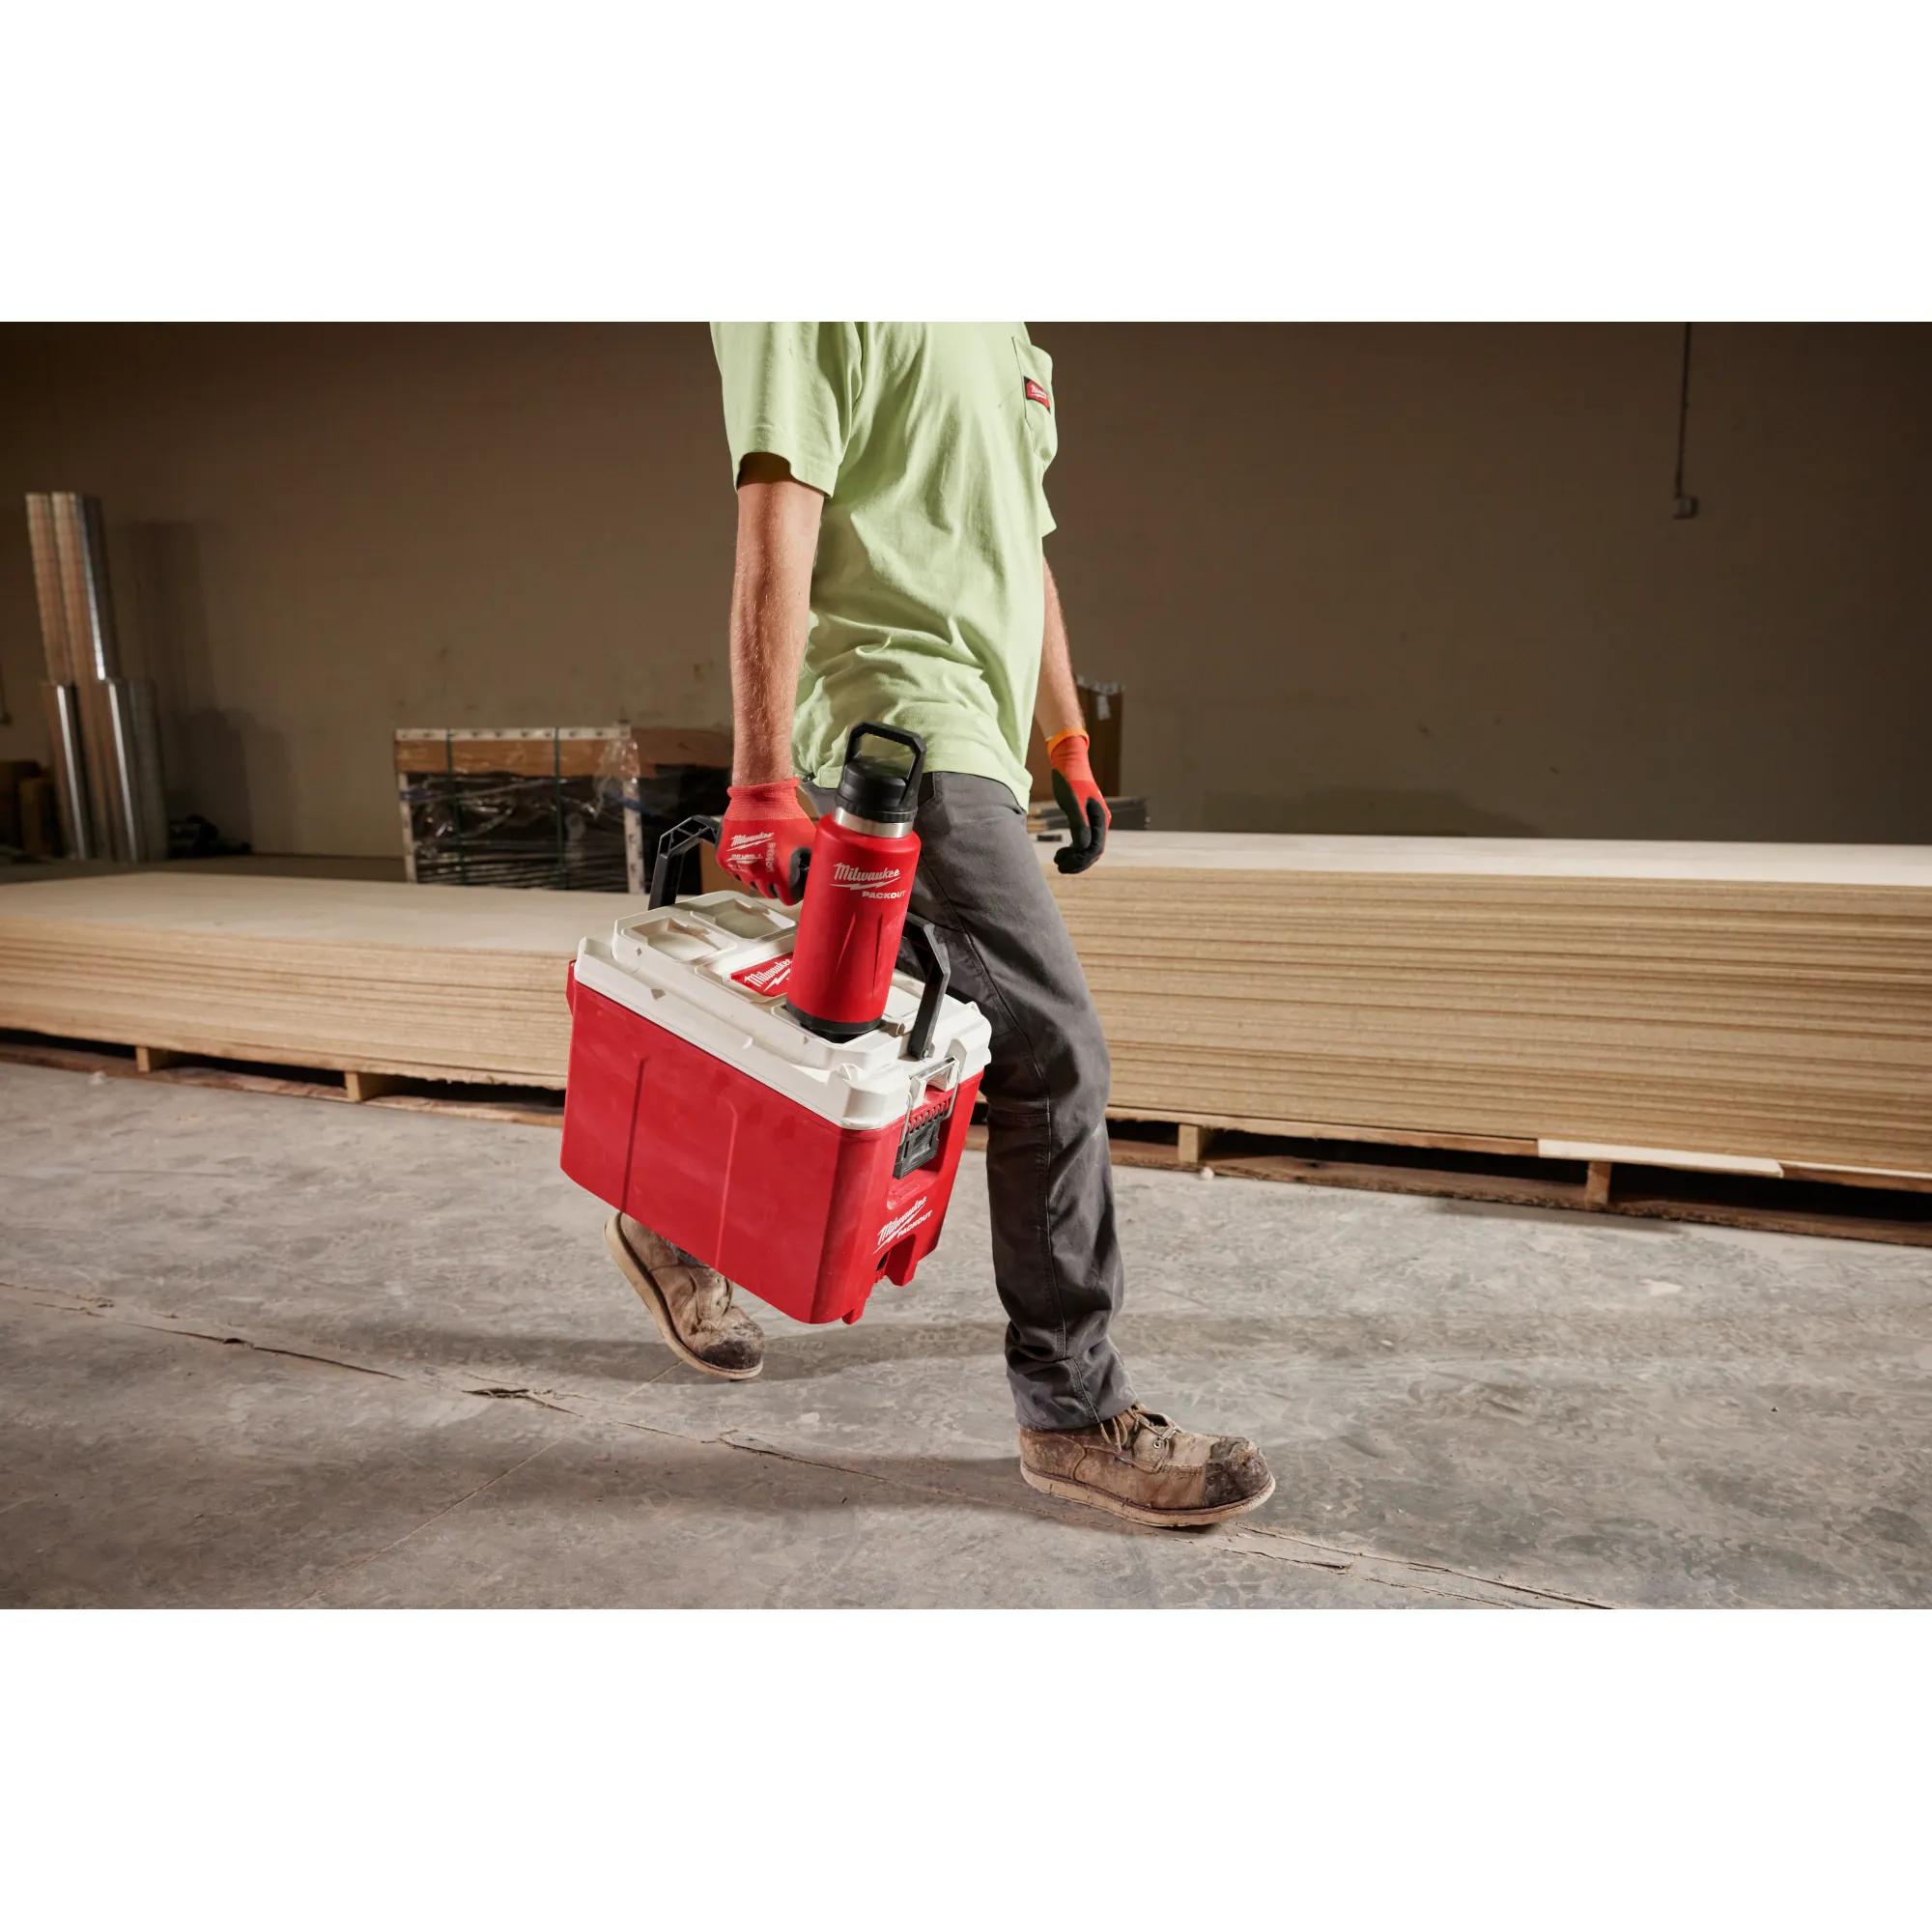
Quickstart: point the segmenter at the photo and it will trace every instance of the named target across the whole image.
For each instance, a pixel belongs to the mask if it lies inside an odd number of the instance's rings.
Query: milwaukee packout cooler
[[[781,1311],[805,1322],[856,1321],[879,1278],[904,1285],[938,1240],[989,1045],[989,1026],[974,1006],[947,996],[947,955],[928,926],[909,919],[906,935],[927,970],[925,982],[895,973],[881,1025],[841,1044],[807,1032],[782,1008],[797,923],[794,911],[743,893],[714,892],[616,921],[611,941],[583,940],[568,983],[573,1016],[561,1163],[570,1178]]]

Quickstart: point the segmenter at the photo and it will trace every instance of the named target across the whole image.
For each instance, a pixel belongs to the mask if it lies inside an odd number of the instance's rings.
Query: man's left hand
[[[1063,874],[1072,875],[1089,869],[1101,857],[1111,820],[1108,808],[1091,770],[1089,735],[1080,729],[1057,733],[1047,744],[1054,796],[1068,821],[1069,844],[1054,853],[1055,865]]]

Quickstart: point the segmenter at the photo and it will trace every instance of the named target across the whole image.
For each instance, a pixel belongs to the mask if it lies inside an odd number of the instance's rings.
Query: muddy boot
[[[616,1213],[606,1225],[606,1241],[615,1261],[650,1311],[666,1342],[682,1360],[703,1372],[733,1380],[757,1377],[763,1364],[763,1332],[750,1317],[732,1306],[733,1286],[713,1268],[689,1261],[682,1252],[631,1217]]]
[[[1096,1427],[1064,1431],[1020,1430],[1021,1474],[1028,1485],[1045,1493],[1110,1512],[1150,1525],[1184,1527],[1214,1523],[1258,1507],[1273,1493],[1275,1483],[1258,1447],[1243,1437],[1194,1434],[1137,1405]]]

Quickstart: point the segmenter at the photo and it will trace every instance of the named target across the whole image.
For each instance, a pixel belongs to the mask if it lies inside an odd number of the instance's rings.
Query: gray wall
[[[1921,746],[1932,688],[1932,327],[1704,326],[1697,330],[1688,475],[1702,514],[1670,519],[1680,339],[1676,327],[1195,327],[1037,324],[1035,338],[1056,357],[1063,452],[1049,483],[1061,527],[1049,543],[1083,668],[1128,685],[1125,779],[1167,827],[1885,840],[1932,840],[1932,765]],[[0,668],[14,722],[0,727],[0,757],[41,754],[38,635],[19,497],[30,488],[84,488],[104,498],[128,656],[164,685],[175,797],[265,850],[386,854],[396,843],[387,735],[396,724],[725,723],[731,499],[709,345],[701,325],[626,327],[4,327],[0,338]]]

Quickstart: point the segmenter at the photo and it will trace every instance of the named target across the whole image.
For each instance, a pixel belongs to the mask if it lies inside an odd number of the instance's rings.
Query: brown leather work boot
[[[1044,1493],[1105,1510],[1144,1524],[1179,1527],[1208,1525],[1256,1508],[1273,1493],[1275,1482],[1258,1447],[1246,1438],[1191,1433],[1137,1404],[1096,1427],[1061,1431],[1020,1430],[1021,1474],[1028,1485]]]
[[[730,1379],[751,1379],[761,1372],[764,1350],[763,1332],[750,1317],[732,1306],[733,1286],[713,1268],[692,1263],[660,1236],[628,1215],[614,1214],[606,1225],[606,1242],[617,1264],[651,1313],[664,1339],[682,1361],[708,1374]]]

